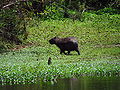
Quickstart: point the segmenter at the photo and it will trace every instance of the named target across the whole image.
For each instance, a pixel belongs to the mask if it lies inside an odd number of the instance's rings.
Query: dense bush
[[[4,6],[5,8],[2,7],[2,9],[0,9],[0,42],[1,42],[0,44],[1,50],[6,48],[10,48],[14,46],[15,44],[19,45],[17,44],[22,44],[23,41],[27,38],[26,25],[26,15],[25,11],[26,13],[25,9],[21,8],[22,7],[22,3],[15,3],[14,5],[10,4],[7,4]]]
[[[0,13],[0,34],[1,40],[3,40],[7,42],[13,44],[11,43],[20,44],[22,43],[22,39],[25,37],[23,35],[25,31],[24,22],[17,14],[18,12],[15,10],[8,9],[4,10],[1,10]]]

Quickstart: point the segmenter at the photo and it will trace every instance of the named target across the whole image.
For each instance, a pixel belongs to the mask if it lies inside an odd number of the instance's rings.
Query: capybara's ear
[[[58,38],[59,37],[55,36],[54,39]]]

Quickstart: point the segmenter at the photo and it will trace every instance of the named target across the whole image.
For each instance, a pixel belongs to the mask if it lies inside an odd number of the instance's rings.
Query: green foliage
[[[13,34],[14,35],[18,35],[23,34],[22,28],[24,27],[20,24],[23,24],[20,22],[22,22],[18,15],[16,13],[18,12],[16,10],[12,10],[8,9],[9,10],[1,10],[0,13],[1,13],[0,16],[1,20],[0,23],[1,21],[0,26],[1,30],[5,30],[5,31]]]
[[[58,5],[57,3],[53,3],[49,5],[46,5],[46,7],[43,13],[39,13],[41,17],[41,18],[46,19],[58,19],[63,18],[63,8]]]
[[[26,27],[25,24],[26,26],[26,21],[24,20],[24,16],[22,12],[19,11],[21,10],[17,10],[20,8],[13,8],[9,9],[10,8],[6,9],[1,9],[0,12],[0,43],[1,41],[0,46],[5,45],[3,46],[7,49],[10,47],[12,47],[16,44],[21,44],[22,42],[23,41],[24,41],[27,35],[26,31]]]
[[[80,12],[73,10],[68,10],[69,19],[70,18],[74,20],[78,20],[83,21],[83,19],[82,12]]]
[[[110,30],[114,29],[118,30],[119,33],[120,26],[119,28],[120,20],[119,22],[120,16],[120,15],[115,14],[117,15],[102,14],[104,15],[98,15],[91,13],[89,13],[85,12],[83,16],[84,17],[84,21],[91,21],[92,24],[90,24],[94,27],[100,29],[104,29],[102,30],[107,29],[112,29]]]
[[[40,20],[33,22],[32,20],[29,24],[31,25],[26,28],[30,31],[29,34],[28,39],[27,41],[31,42],[35,42],[43,46],[46,45],[47,41],[51,38],[55,36],[65,37],[70,36],[74,36],[78,38],[80,43],[83,45],[84,44],[92,44],[96,45],[100,44],[103,45],[112,44],[116,44],[120,42],[119,37],[120,29],[120,25],[119,27],[120,22],[119,20],[120,16],[118,15],[99,15],[88,13],[83,13],[86,15],[84,15],[85,17],[83,22],[78,21],[74,21],[70,19],[57,20],[53,20],[39,21]],[[36,18],[35,20],[37,20]]]
[[[93,12],[99,15],[106,14],[114,15],[115,14],[120,14],[120,10],[112,8],[103,8],[105,9],[101,9],[97,11],[95,11]]]

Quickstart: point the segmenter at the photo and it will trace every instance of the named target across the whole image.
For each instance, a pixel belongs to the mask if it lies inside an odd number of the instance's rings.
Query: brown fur
[[[71,37],[63,38],[55,37],[49,40],[50,45],[51,44],[55,44],[59,49],[60,47],[60,54],[64,53],[65,54],[70,54],[71,51],[76,51],[78,54],[79,56],[80,54],[78,47],[78,43],[75,37]],[[68,53],[65,53],[65,51],[68,51]]]

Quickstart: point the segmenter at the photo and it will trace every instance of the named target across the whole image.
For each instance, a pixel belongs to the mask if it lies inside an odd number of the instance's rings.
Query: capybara
[[[51,44],[55,44],[59,49],[60,47],[60,54],[65,53],[63,54],[70,54],[71,51],[76,51],[78,54],[79,56],[80,54],[78,47],[78,43],[75,37],[71,37],[63,38],[55,37],[49,40],[50,45]],[[65,52],[65,51],[69,51],[66,53]]]

